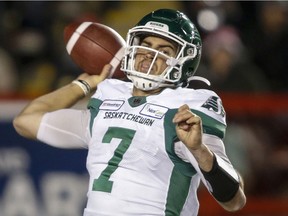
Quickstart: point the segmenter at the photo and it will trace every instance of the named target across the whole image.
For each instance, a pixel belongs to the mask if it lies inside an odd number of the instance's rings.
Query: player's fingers
[[[191,112],[189,106],[186,104],[183,105],[179,107],[177,112],[174,117],[173,121],[174,123],[179,122],[185,120],[190,117],[191,117]]]
[[[186,104],[183,105],[178,108],[178,112],[180,112],[188,109],[189,110],[190,110],[189,106]]]
[[[90,74],[85,73],[80,74],[77,78],[78,79],[85,79],[90,76],[88,75]]]
[[[198,121],[199,121],[200,117],[195,114],[189,109],[184,109],[182,110],[177,112],[174,117],[173,120],[174,123],[184,122],[188,124],[194,123]],[[193,118],[198,118],[196,119]]]
[[[108,77],[112,69],[112,66],[110,64],[106,64],[103,68],[101,73],[99,74],[101,75],[90,75],[87,73],[83,73],[80,75],[76,78],[84,81],[90,86],[91,90],[93,90],[97,87],[98,83],[99,83]]]
[[[197,115],[193,113],[192,112],[192,116],[186,120],[186,123],[189,124],[197,124],[201,123],[201,118]]]
[[[189,118],[191,117],[191,112],[187,111],[189,110],[183,110],[185,111],[178,112],[176,113],[173,119],[174,124],[175,123],[178,123],[184,121],[185,121]]]

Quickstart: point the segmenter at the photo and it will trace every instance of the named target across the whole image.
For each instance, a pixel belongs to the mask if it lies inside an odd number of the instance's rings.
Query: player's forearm
[[[80,87],[72,83],[65,86],[45,95],[39,97],[34,100],[27,105],[20,114],[20,116],[23,115],[37,113],[42,113],[51,112],[59,109],[68,108],[72,106],[76,103],[82,98],[84,97],[84,94]]]
[[[42,96],[30,102],[14,120],[13,123],[15,130],[21,135],[27,138],[36,139],[37,134],[40,124],[42,118],[45,113],[50,112],[61,109],[71,107],[84,96],[83,90],[75,84],[71,83],[59,89],[48,94]]]
[[[208,172],[212,169],[213,163],[213,154],[206,145],[203,144],[198,147],[200,148],[194,149],[189,149],[190,151],[193,155],[198,163],[199,167],[203,170],[207,172]]]
[[[63,87],[48,94],[42,96],[38,98],[31,102],[31,104],[26,107],[26,109],[22,112],[49,112],[54,111],[59,109],[68,108],[72,106],[85,96],[82,89],[78,86],[75,84],[71,83]]]
[[[240,176],[237,172],[232,166],[232,165],[226,162],[218,156],[212,153],[206,145],[201,145],[201,147],[195,150],[189,150],[193,155],[198,163],[199,166],[205,178],[209,183],[212,188],[212,194],[225,210],[230,211],[236,211],[240,209],[244,206],[246,202],[246,198],[243,189],[243,182]]]

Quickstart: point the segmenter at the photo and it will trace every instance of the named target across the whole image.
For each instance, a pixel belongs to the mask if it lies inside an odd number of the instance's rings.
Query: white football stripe
[[[70,38],[66,46],[66,49],[69,55],[71,54],[73,48],[80,36],[88,27],[89,26],[93,23],[91,22],[83,22],[75,31]]]
[[[124,55],[124,53],[125,47],[121,47],[115,55],[113,59],[111,60],[109,64],[111,64],[113,67],[111,72],[109,76],[110,79],[113,75],[115,71],[118,66],[119,62],[120,62]]]

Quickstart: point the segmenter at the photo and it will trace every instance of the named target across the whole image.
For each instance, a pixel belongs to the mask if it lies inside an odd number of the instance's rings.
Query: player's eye
[[[138,54],[144,54],[148,51],[144,48],[138,48],[136,52]]]
[[[164,54],[170,57],[174,57],[175,55],[175,53],[172,49],[168,48],[161,48],[159,51]]]
[[[160,50],[160,52],[166,55],[172,54],[169,52],[170,51],[163,49],[165,50]]]
[[[143,42],[139,45],[145,47],[150,47],[150,44],[144,41],[141,41]]]

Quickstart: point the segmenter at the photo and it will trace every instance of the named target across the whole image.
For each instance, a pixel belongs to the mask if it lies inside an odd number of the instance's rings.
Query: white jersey
[[[197,90],[181,88],[163,90],[160,94],[143,97],[132,97],[132,83],[111,79],[107,79],[98,85],[97,91],[90,101],[88,107],[90,111],[90,121],[84,136],[90,135],[88,146],[87,166],[90,176],[88,196],[88,202],[83,215],[88,216],[150,216],[154,215],[163,216],[197,216],[199,206],[196,192],[202,175],[196,162],[192,155],[179,140],[176,135],[175,126],[171,121],[180,105],[187,104],[195,114],[199,115],[202,119],[204,133],[203,138],[205,144],[216,154],[229,163],[221,140],[224,136],[226,127],[224,110],[220,99],[214,92],[207,90]],[[41,140],[46,142],[44,135]]]

